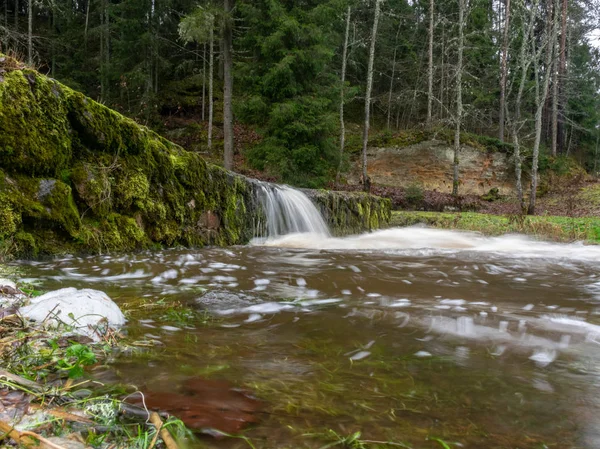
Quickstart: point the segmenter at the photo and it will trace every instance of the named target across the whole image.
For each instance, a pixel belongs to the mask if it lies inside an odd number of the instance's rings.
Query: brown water
[[[414,448],[442,448],[439,437],[451,447],[478,448],[600,448],[600,250],[579,245],[550,245],[515,237],[486,239],[470,234],[412,229],[387,231],[346,239],[331,239],[308,235],[287,237],[265,245],[191,251],[177,250],[112,257],[71,258],[25,264],[26,275],[45,289],[73,286],[103,289],[130,313],[127,331],[132,340],[148,342],[146,352],[122,355],[96,374],[104,379],[162,390],[174,389],[191,376],[228,380],[251,391],[266,403],[258,424],[243,432],[257,448],[323,448],[333,431],[344,437],[361,430],[361,439],[401,443]],[[241,439],[204,440],[201,447],[250,447]],[[189,318],[187,307],[208,312]]]

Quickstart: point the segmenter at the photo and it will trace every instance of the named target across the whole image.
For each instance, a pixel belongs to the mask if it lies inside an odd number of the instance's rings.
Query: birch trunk
[[[28,63],[30,66],[33,65],[33,54],[32,42],[33,20],[33,0],[28,0]]]
[[[395,74],[396,61],[397,51],[397,45],[398,37],[400,30],[399,26],[398,29],[395,40],[394,49],[392,69],[392,75],[390,81],[390,86],[388,96],[388,103],[387,124],[387,128],[389,131],[390,126],[392,106],[391,105],[392,101],[393,89]]]
[[[87,49],[88,35],[89,18],[90,4],[91,0],[87,0],[86,5],[85,25],[84,32],[84,44]]]
[[[207,141],[208,149],[211,150],[212,148],[212,138],[213,116],[213,82],[214,60],[214,23],[211,23],[210,27],[209,42],[209,76],[208,99],[209,106],[208,131],[208,136]]]
[[[558,85],[559,87],[558,73],[557,69],[558,61],[555,56],[552,62],[552,107],[551,122],[551,151],[553,156],[556,157],[557,153],[557,144],[558,122],[558,111],[559,97],[558,99],[559,90]]]
[[[203,46],[203,72],[202,70],[203,75],[202,96],[202,103],[201,120],[204,121],[205,119],[205,105],[206,83],[206,43],[204,43]]]
[[[531,63],[531,58],[528,58],[528,48],[533,37],[533,33],[538,5],[538,1],[536,0],[530,9],[529,21],[527,24],[527,30],[523,35],[519,56],[519,68],[521,71],[520,83],[515,101],[515,109],[514,118],[512,122],[512,139],[514,148],[515,170],[515,184],[520,212],[525,214],[525,204],[522,183],[522,159],[520,151],[520,140],[519,135],[522,125],[520,121],[521,113],[521,106],[523,95],[527,81],[529,68]],[[537,57],[534,53],[532,57]]]
[[[223,93],[223,110],[224,154],[224,167],[229,170],[233,170],[233,145],[234,141],[233,136],[233,123],[232,100],[233,79],[232,72],[232,44],[233,36],[231,12],[234,0],[224,0],[224,9],[226,17],[222,29],[223,63],[224,84]]]
[[[507,82],[507,60],[509,40],[510,14],[510,0],[506,0],[506,8],[503,39],[503,44],[501,62],[501,73],[500,96],[499,126],[499,140],[504,141],[505,121],[506,86]]]
[[[432,117],[433,87],[433,45],[434,23],[434,0],[430,0],[429,5],[429,27],[428,36],[429,40],[428,47],[428,86],[427,109],[427,116],[426,123],[427,127],[431,127]]]
[[[368,177],[367,166],[367,150],[369,133],[370,119],[370,109],[371,95],[373,80],[373,71],[375,51],[377,31],[380,13],[381,4],[383,0],[376,0],[375,7],[375,11],[372,32],[368,66],[366,93],[365,96],[365,118],[363,134],[362,159],[362,167],[363,189],[366,191],[370,191],[370,178]]]
[[[558,74],[559,87],[558,96],[558,109],[557,132],[557,149],[559,153],[564,151],[565,135],[565,112],[567,100],[566,92],[567,60],[567,27],[568,5],[567,0],[562,0],[561,23],[560,58]]]
[[[336,183],[339,183],[342,165],[345,142],[345,130],[344,113],[345,91],[345,83],[347,60],[351,12],[351,6],[348,6],[346,16],[346,24],[344,42],[342,57],[341,84],[340,89],[340,104],[339,108],[340,130],[340,146],[338,166],[336,176]]]
[[[461,146],[460,139],[460,135],[463,110],[462,97],[462,82],[463,62],[464,40],[464,25],[465,7],[466,0],[459,0],[459,25],[458,48],[457,63],[456,86],[456,108],[455,129],[454,146],[453,169],[453,181],[452,196],[458,196],[459,178],[459,151]]]
[[[555,4],[552,4],[552,0],[548,0],[549,5],[548,10],[548,26],[546,34],[546,50],[545,65],[546,75],[544,78],[542,89],[540,93],[540,73],[537,57],[534,58],[535,72],[536,93],[537,107],[535,117],[535,135],[532,153],[531,187],[528,210],[529,215],[535,214],[537,187],[537,179],[539,152],[542,128],[542,116],[548,93],[551,74],[550,72],[556,39],[557,28],[556,23],[556,4],[558,4],[558,0],[554,0]]]

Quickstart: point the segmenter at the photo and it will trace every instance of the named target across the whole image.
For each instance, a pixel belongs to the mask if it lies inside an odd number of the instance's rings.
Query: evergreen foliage
[[[209,100],[206,96],[209,18],[215,22],[214,138],[216,147],[221,145],[223,78],[223,50],[219,40],[223,22],[233,25],[233,89],[234,119],[259,133],[255,145],[237,146],[251,165],[291,184],[321,186],[333,178],[338,164],[340,81],[346,10],[352,9],[345,81],[345,116],[349,123],[363,121],[367,67],[375,0],[236,0],[230,13],[225,13],[225,3],[205,0],[85,0],[81,2],[57,0],[50,2],[33,2],[32,45],[34,63],[41,71],[123,113],[159,130],[169,116],[182,116],[199,122]],[[372,126],[393,130],[421,127],[427,117],[429,0],[386,0],[383,5],[376,46],[371,110]],[[600,52],[590,41],[591,31],[598,28],[596,17],[597,1],[579,2],[569,1],[566,33],[559,29],[559,38],[566,34],[566,48],[557,50],[566,54],[566,72],[549,83],[559,83],[560,104],[559,154],[577,155],[590,170],[597,166],[599,125]],[[498,136],[501,49],[506,0],[469,0],[465,22],[465,52],[462,83],[464,110],[462,128],[469,133]],[[432,127],[453,128],[455,120],[458,3],[454,0],[435,0],[434,11]],[[548,2],[513,1],[508,36],[508,67],[507,108],[512,115],[520,73],[518,55],[523,37],[523,23],[532,7],[538,8],[534,37],[540,49],[548,19]],[[25,60],[28,53],[28,1],[8,0],[0,5],[0,50]],[[527,81],[520,107],[520,140],[525,152],[532,144],[535,106],[534,63],[527,67]],[[542,148],[550,145],[552,97],[548,99],[543,118]],[[539,53],[538,62],[542,80],[553,72]],[[511,142],[512,127],[508,127],[504,142]]]

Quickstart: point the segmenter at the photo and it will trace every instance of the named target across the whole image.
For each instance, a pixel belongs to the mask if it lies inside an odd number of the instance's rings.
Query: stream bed
[[[128,315],[127,338],[148,343],[145,350],[116,357],[109,365],[95,367],[90,374],[105,382],[132,384],[151,390],[170,391],[193,376],[227,381],[254,394],[264,404],[256,423],[243,432],[256,448],[319,448],[360,431],[362,441],[389,442],[414,448],[464,447],[469,448],[600,448],[600,248],[542,243],[516,236],[486,238],[473,234],[417,228],[393,229],[341,239],[306,234],[289,236],[226,249],[172,250],[113,256],[70,257],[56,260],[18,263],[25,279],[48,291],[63,287],[94,288],[107,292]],[[202,437],[190,447],[232,448],[250,447],[244,439]],[[165,304],[158,315],[152,304]]]

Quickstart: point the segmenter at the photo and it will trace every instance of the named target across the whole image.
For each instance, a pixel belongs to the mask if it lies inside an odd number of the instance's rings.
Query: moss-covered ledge
[[[12,257],[34,258],[39,256],[72,253],[94,253],[178,246],[197,247],[208,245],[222,246],[247,243],[253,236],[255,224],[264,220],[256,195],[256,183],[206,162],[196,153],[188,152],[128,118],[43,75],[24,67],[11,58],[0,55],[0,243],[0,259]],[[354,194],[316,192],[312,198],[322,209],[336,233],[358,232],[377,227],[389,220],[389,209],[379,200]]]
[[[388,226],[391,216],[391,200],[360,192],[348,192],[321,190],[311,190],[305,189],[304,191],[320,210],[330,228],[335,235],[344,235],[355,234]]]

